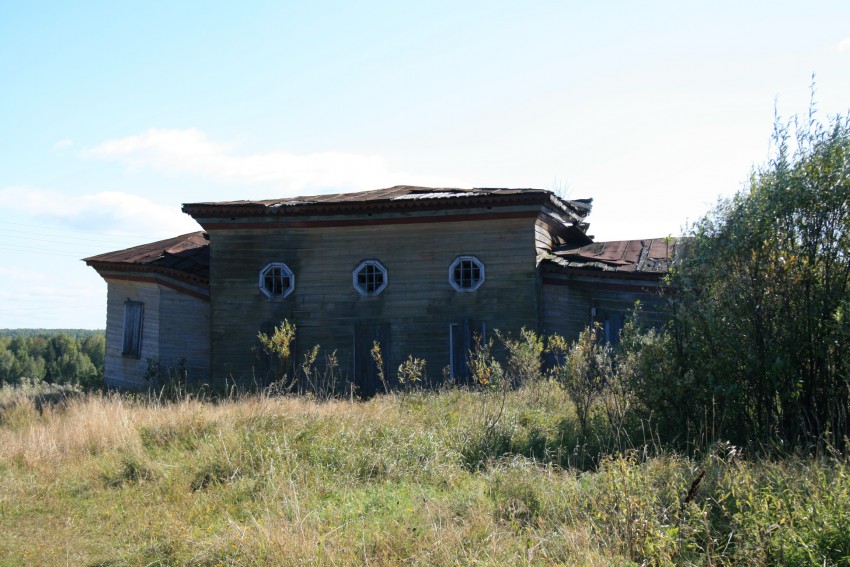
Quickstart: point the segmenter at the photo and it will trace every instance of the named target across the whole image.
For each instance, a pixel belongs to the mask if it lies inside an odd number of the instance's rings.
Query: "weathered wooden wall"
[[[104,363],[104,378],[107,386],[120,388],[135,389],[147,387],[149,383],[144,377],[148,367],[147,358],[157,359],[159,355],[160,309],[160,286],[154,283],[127,281],[107,279],[107,303],[106,348]],[[124,303],[128,300],[138,301],[144,304],[141,352],[139,359],[122,356],[124,325]]]
[[[608,340],[616,341],[616,333],[628,316],[634,311],[636,301],[640,301],[645,323],[658,325],[664,322],[666,301],[657,291],[657,283],[650,281],[613,280],[610,278],[589,276],[577,278],[566,277],[556,278],[549,275],[544,278],[542,289],[543,315],[542,320],[542,331],[547,334],[557,333],[571,340],[575,340],[580,332],[594,321],[604,324],[608,322],[609,335]]]
[[[512,219],[466,220],[428,224],[391,224],[341,227],[210,230],[211,250],[211,271],[212,373],[215,380],[263,381],[265,365],[254,352],[258,344],[256,336],[259,330],[269,330],[286,317],[298,326],[297,345],[299,356],[316,343],[326,352],[336,350],[343,374],[353,378],[355,331],[356,326],[389,324],[389,345],[384,345],[390,375],[409,354],[426,359],[429,378],[440,378],[442,368],[449,364],[449,326],[465,319],[485,320],[488,329],[518,330],[521,326],[538,326],[538,288],[536,282],[534,217]],[[474,255],[485,264],[486,281],[475,293],[456,292],[448,282],[449,265],[460,255]],[[258,273],[269,262],[285,262],[295,274],[295,291],[285,299],[268,299],[258,288]],[[362,260],[377,259],[388,269],[388,286],[378,297],[363,297],[352,287],[352,272]]]
[[[181,359],[189,382],[208,382],[210,371],[210,331],[209,302],[166,287],[161,287],[160,296],[160,317],[161,325],[159,335],[159,358],[162,370],[180,369]]]
[[[111,387],[134,389],[151,387],[158,385],[145,377],[149,367],[148,359],[160,363],[161,380],[179,367],[181,359],[185,359],[184,367],[188,373],[188,379],[201,382],[207,381],[209,377],[209,304],[205,301],[174,290],[156,283],[107,278],[107,302],[106,347],[104,370],[106,384]],[[137,358],[123,356],[124,304],[127,299],[144,303],[141,355]]]

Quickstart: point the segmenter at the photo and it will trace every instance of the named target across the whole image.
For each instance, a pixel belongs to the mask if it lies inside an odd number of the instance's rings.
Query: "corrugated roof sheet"
[[[651,239],[598,242],[579,247],[564,247],[556,249],[545,258],[554,265],[564,268],[584,269],[611,272],[651,274],[664,274],[668,272],[673,260],[678,240],[673,238],[655,238]]]
[[[96,269],[113,268],[119,268],[123,266],[146,267],[158,272],[165,273],[171,272],[204,280],[208,280],[209,274],[209,241],[205,232],[195,232],[168,239],[91,257],[83,259],[86,263]]]

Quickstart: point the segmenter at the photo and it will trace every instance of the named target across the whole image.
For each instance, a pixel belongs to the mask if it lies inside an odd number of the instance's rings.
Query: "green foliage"
[[[90,337],[105,336],[105,330],[77,329],[48,329],[26,328],[24,329],[0,329],[0,338],[8,337],[10,338],[21,337],[27,339],[38,337],[49,338],[55,335],[62,334],[69,335],[75,339],[82,340]]]
[[[850,320],[846,315],[850,299],[850,119],[837,116],[822,125],[811,110],[806,122],[776,123],[774,137],[775,153],[768,164],[755,170],[745,190],[723,202],[696,224],[671,279],[681,292],[674,296],[675,325],[673,332],[677,381],[674,402],[684,409],[678,424],[680,431],[702,431],[705,437],[711,421],[712,435],[742,444],[759,443],[766,447],[832,443],[841,448],[850,432],[850,356]]]
[[[24,380],[41,381],[57,384],[79,385],[87,389],[97,389],[103,386],[103,366],[105,354],[105,334],[101,331],[76,331],[72,332],[56,331],[24,330],[16,331],[4,330],[0,335],[0,382],[17,384]]]
[[[425,359],[417,358],[410,354],[407,359],[399,366],[397,375],[399,383],[406,386],[415,386],[424,380],[426,364]]]
[[[541,378],[541,365],[544,348],[544,339],[533,331],[523,327],[520,332],[519,338],[515,339],[508,334],[502,334],[497,329],[496,334],[499,340],[505,347],[507,351],[507,358],[506,377],[514,385],[529,384]]]
[[[386,367],[380,343],[379,341],[374,341],[371,349],[370,350],[370,355],[376,367],[377,376],[384,388],[385,393],[389,393],[389,389],[386,378]]]
[[[277,366],[275,379],[279,380],[284,378],[290,361],[292,357],[292,345],[295,339],[296,329],[295,325],[284,319],[280,325],[274,327],[271,333],[258,332],[257,338],[264,352],[275,362]]]
[[[316,364],[319,357],[320,349],[319,345],[314,345],[312,349],[308,350],[304,355],[296,381],[298,387],[297,393],[310,394],[321,399],[330,399],[340,394],[339,388],[342,382],[338,372],[339,366],[336,350],[325,354],[323,369]]]
[[[491,338],[484,342],[477,336],[474,341],[474,345],[469,353],[468,364],[471,377],[473,384],[491,390],[504,390],[508,385],[502,365],[493,354],[494,340]]]
[[[566,391],[576,408],[576,412],[582,432],[586,436],[588,432],[588,425],[591,413],[596,403],[602,396],[614,373],[613,351],[609,345],[599,340],[600,325],[596,323],[581,332],[577,341],[564,353],[564,338],[556,337],[549,340],[549,350],[554,352],[556,360],[560,359],[564,362],[555,366],[553,374],[557,381]]]
[[[691,374],[681,375],[677,373],[672,335],[667,330],[641,327],[641,312],[639,306],[624,325],[619,343],[614,351],[614,364],[616,371],[610,382],[606,399],[606,409],[609,420],[617,431],[618,436],[635,434],[640,429],[662,430],[669,433],[667,441],[673,440],[683,432],[678,429],[680,424],[691,418],[698,409],[690,392],[696,387]],[[688,435],[682,435],[687,440],[694,440]],[[701,447],[707,443],[704,438]]]

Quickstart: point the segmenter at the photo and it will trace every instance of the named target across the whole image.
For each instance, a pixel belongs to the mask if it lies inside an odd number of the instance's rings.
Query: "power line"
[[[60,232],[68,232],[91,235],[125,239],[145,241],[156,237],[142,236],[132,236],[124,234],[107,233],[103,233],[73,229],[61,228],[53,227],[49,226],[24,223],[2,220],[0,223],[29,227]]]
[[[26,238],[33,240],[37,240],[39,236],[44,236],[60,238],[64,240],[71,240],[75,241],[99,243],[101,244],[112,241],[112,237],[101,238],[97,239],[66,235],[52,234],[41,232],[23,230],[4,227],[0,226],[0,232],[12,233],[12,237],[19,237],[17,235],[27,235]],[[145,243],[145,239],[140,238],[136,239],[141,243]],[[127,246],[126,242],[118,245]]]
[[[80,254],[71,253],[65,254],[48,249],[27,247],[5,244],[0,244],[0,249],[16,252],[21,252],[68,257],[79,258]]]
[[[36,236],[29,237],[31,236],[24,237],[11,235],[11,238],[26,242],[30,242],[34,241],[51,243],[69,245],[82,245],[88,243],[89,246],[93,246],[94,244],[98,244],[102,246],[111,244],[110,243],[102,240],[86,239],[81,239],[73,237],[57,236],[64,240],[53,240],[44,238],[40,238]],[[122,243],[121,246],[126,246],[126,243]]]

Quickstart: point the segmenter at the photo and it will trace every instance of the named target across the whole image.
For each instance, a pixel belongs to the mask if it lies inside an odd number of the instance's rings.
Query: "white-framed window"
[[[456,291],[463,292],[471,292],[475,291],[482,285],[485,280],[485,267],[483,263],[474,256],[460,256],[452,262],[449,268],[449,283]]]
[[[352,278],[353,286],[361,295],[372,296],[380,294],[388,285],[388,273],[386,268],[377,260],[365,260],[358,265],[352,272]]]
[[[128,299],[124,304],[124,324],[123,333],[122,356],[132,358],[140,358],[143,324],[144,305],[142,302],[134,301]]]
[[[293,273],[285,263],[269,263],[259,272],[259,288],[268,298],[282,298],[286,297],[294,290],[295,282],[295,278]]]

